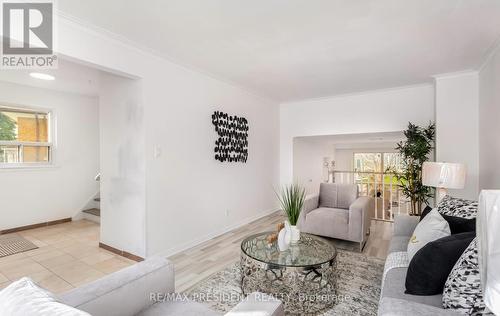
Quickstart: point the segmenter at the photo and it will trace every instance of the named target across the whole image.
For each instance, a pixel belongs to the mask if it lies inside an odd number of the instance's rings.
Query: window
[[[382,172],[382,157],[381,153],[354,153],[354,161],[355,171],[364,172]]]
[[[395,170],[399,171],[401,167],[401,157],[399,153],[354,153],[354,170],[360,172],[384,172],[388,170]]]
[[[0,166],[30,165],[39,164],[47,164],[51,162],[52,143],[50,137],[50,112],[6,107],[0,106]]]

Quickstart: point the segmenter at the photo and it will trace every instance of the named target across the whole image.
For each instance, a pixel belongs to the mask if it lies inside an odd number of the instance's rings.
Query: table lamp
[[[422,169],[422,181],[423,185],[429,186],[437,188],[437,198],[436,203],[440,201],[447,193],[447,189],[463,189],[465,185],[466,171],[466,165],[459,163],[433,162],[424,162]]]

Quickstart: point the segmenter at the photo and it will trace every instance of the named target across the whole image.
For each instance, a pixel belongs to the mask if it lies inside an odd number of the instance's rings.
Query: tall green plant
[[[296,225],[302,208],[305,200],[306,194],[304,188],[297,184],[292,184],[287,186],[282,187],[280,193],[276,193],[277,196],[281,205],[282,210],[285,212],[291,225]]]
[[[425,161],[429,160],[431,152],[434,148],[435,132],[435,124],[431,123],[426,127],[422,127],[409,123],[407,128],[404,132],[406,139],[398,143],[396,149],[400,154],[402,158],[402,165],[400,170],[395,170],[395,175],[399,183],[403,193],[411,202],[411,214],[416,215],[420,214],[423,204],[428,202],[432,192],[430,187],[422,185],[422,166]]]

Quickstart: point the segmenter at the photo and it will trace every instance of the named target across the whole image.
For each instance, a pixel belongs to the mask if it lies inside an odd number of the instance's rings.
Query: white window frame
[[[37,113],[47,115],[48,142],[34,142],[12,141],[0,141],[0,145],[9,146],[19,146],[19,160],[22,161],[22,147],[25,146],[44,147],[48,147],[48,162],[31,162],[9,163],[4,163],[0,162],[0,169],[18,169],[41,168],[54,166],[55,156],[55,118],[54,111],[50,109],[33,106],[19,105],[15,105],[3,102],[0,102],[0,111],[6,111],[30,113],[34,114]]]

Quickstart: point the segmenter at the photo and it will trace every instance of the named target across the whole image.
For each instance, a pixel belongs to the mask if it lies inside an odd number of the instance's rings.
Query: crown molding
[[[238,89],[252,96],[272,103],[279,104],[279,101],[272,97],[255,91],[235,82],[195,66],[178,60],[168,55],[129,39],[126,37],[93,24],[89,22],[59,10],[56,10],[57,17],[59,23],[67,23],[79,29],[92,34],[106,41],[113,41],[123,46],[128,49],[134,50],[139,53],[148,55],[151,57],[157,58],[170,63],[187,71],[198,74],[225,84]],[[101,65],[105,67],[107,65]]]
[[[317,102],[332,99],[341,98],[371,94],[383,93],[386,92],[410,89],[424,87],[434,87],[434,84],[431,82],[424,82],[416,84],[409,85],[399,86],[369,90],[366,90],[348,93],[338,94],[314,98],[309,98],[297,100],[284,101],[279,104],[283,105],[288,104],[293,104],[305,102]]]

